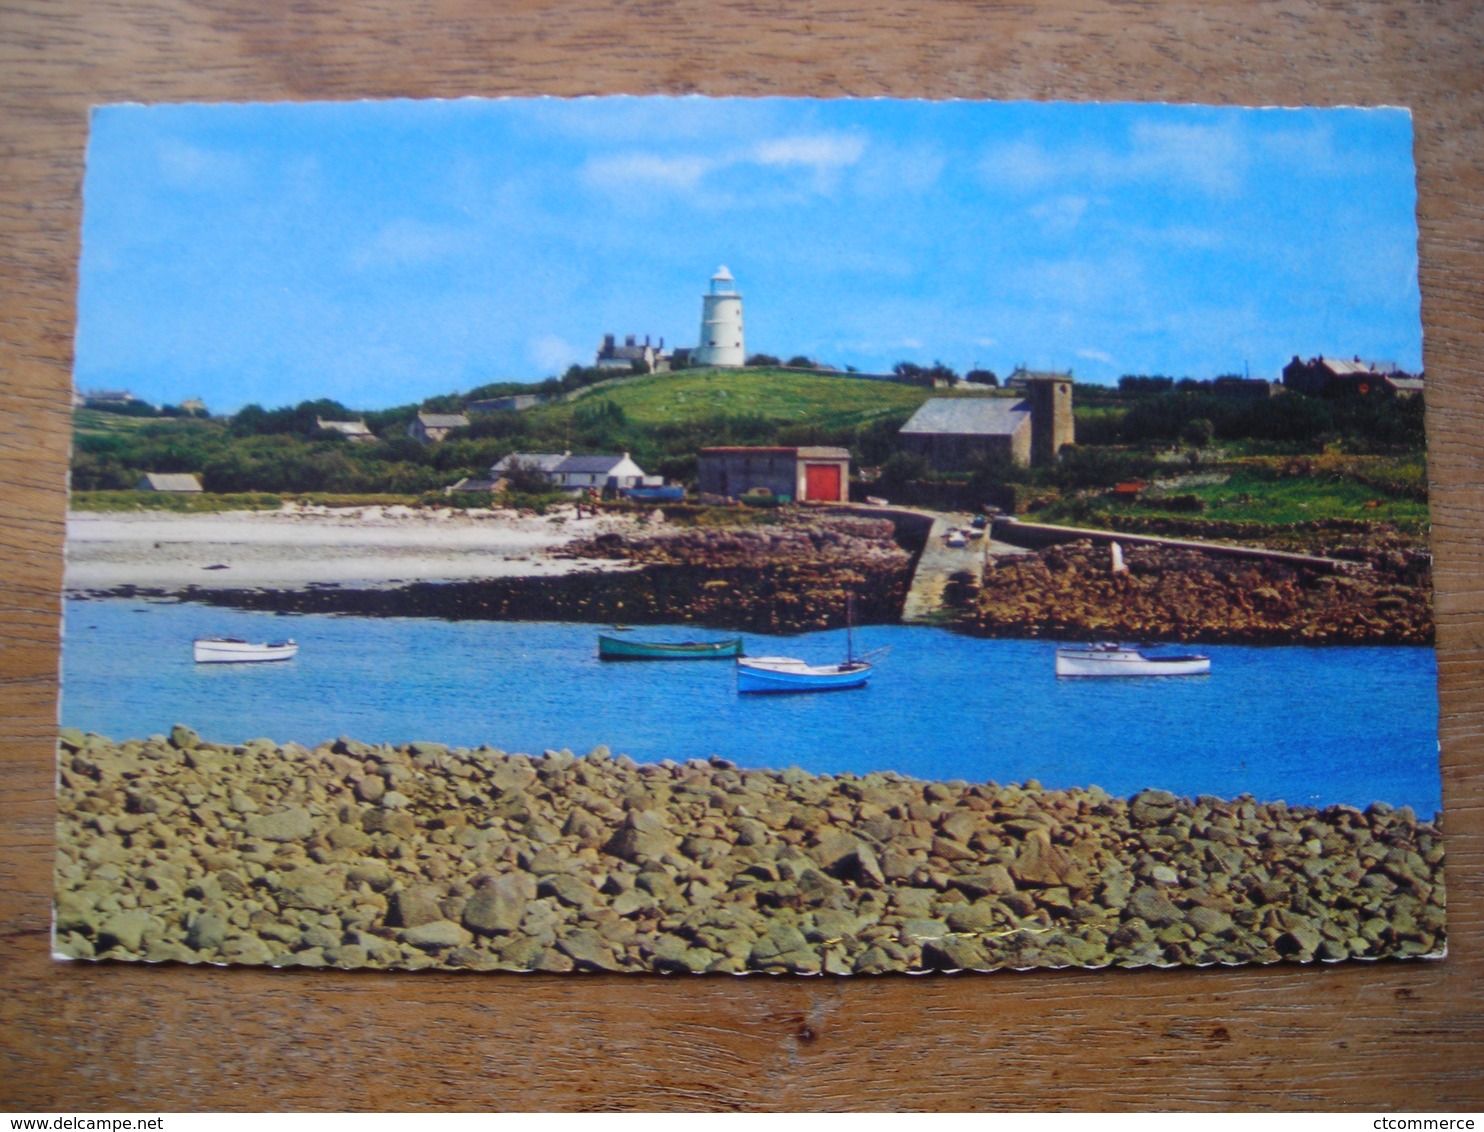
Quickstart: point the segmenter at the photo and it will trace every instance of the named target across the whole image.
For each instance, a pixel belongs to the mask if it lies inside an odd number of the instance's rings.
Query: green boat
[[[742,656],[742,639],[738,637],[709,642],[696,642],[662,643],[623,639],[599,634],[599,658],[605,660],[691,660],[736,658]]]

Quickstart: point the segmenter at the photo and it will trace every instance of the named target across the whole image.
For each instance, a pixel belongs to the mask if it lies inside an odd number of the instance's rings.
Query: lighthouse
[[[691,357],[696,364],[729,367],[742,367],[745,361],[741,294],[736,290],[734,277],[723,264],[711,278],[709,292],[703,295],[703,309],[699,344]]]

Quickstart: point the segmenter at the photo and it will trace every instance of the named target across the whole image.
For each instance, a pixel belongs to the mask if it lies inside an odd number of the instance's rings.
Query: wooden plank
[[[0,1105],[18,1109],[731,1108],[1466,1108],[1484,1101],[1484,922],[1484,759],[1484,534],[1484,341],[1480,281],[1484,276],[1483,9],[1467,0],[1415,5],[1277,0],[1245,4],[1060,1],[998,7],[961,0],[728,6],[673,0],[634,5],[575,0],[322,1],[298,6],[180,0],[8,0],[0,19],[0,457],[0,721]],[[1172,100],[1259,104],[1400,104],[1415,110],[1438,598],[1452,954],[1445,962],[1204,971],[1044,972],[976,977],[836,981],[354,974],[53,964],[48,955],[57,617],[82,162],[89,105],[120,100],[266,100],[697,91],[711,94]]]

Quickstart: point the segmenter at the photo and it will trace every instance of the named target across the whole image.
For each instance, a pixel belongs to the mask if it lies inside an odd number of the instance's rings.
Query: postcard
[[[100,107],[92,117],[84,196],[60,710],[54,954],[68,959],[349,968],[828,975],[1369,960],[1442,956],[1446,925],[1411,116],[1401,108],[1255,109],[1165,105],[616,97]]]

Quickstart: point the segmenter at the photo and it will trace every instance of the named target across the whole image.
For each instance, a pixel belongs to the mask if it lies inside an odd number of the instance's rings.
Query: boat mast
[[[847,664],[854,664],[853,651],[853,595],[847,595]]]

